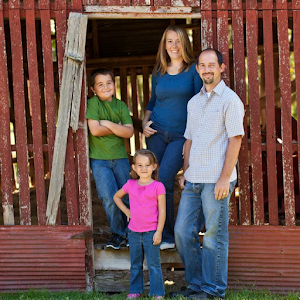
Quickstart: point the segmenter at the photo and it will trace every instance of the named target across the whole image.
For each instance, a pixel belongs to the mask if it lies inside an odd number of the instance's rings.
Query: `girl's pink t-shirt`
[[[145,232],[155,230],[157,230],[158,218],[158,196],[166,193],[164,185],[160,182],[154,180],[153,182],[145,186],[141,186],[138,184],[138,180],[130,179],[123,187],[124,192],[128,194],[129,198],[131,217],[128,227],[131,230],[137,232]]]

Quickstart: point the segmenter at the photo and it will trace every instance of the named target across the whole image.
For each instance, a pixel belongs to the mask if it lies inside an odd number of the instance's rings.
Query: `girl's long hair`
[[[151,176],[152,178],[153,179],[158,181],[159,166],[155,155],[152,151],[145,149],[140,149],[139,151],[138,149],[133,157],[133,164],[136,164],[136,158],[139,154],[140,155],[148,157],[151,165],[157,165],[156,169],[154,170]],[[132,179],[139,179],[139,177],[137,173],[131,168],[131,170],[130,174]]]
[[[190,41],[185,29],[175,25],[169,25],[164,32],[160,42],[157,54],[156,61],[154,68],[154,73],[156,76],[159,71],[163,76],[167,71],[167,66],[171,60],[166,50],[166,35],[168,31],[173,31],[177,33],[180,42],[183,61],[183,67],[178,71],[188,70],[195,60],[194,58]]]

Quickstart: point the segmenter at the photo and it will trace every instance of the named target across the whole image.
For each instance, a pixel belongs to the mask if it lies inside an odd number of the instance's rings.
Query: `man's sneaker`
[[[117,234],[112,234],[106,245],[106,248],[112,248],[116,250],[121,249],[119,248],[123,245],[126,245],[126,238],[123,237]]]
[[[179,291],[177,291],[169,293],[169,297],[178,297],[176,296],[189,297],[197,294],[200,292],[197,292],[189,288],[184,288]]]
[[[162,242],[160,246],[160,250],[173,249],[175,248],[175,243]]]
[[[131,293],[127,295],[126,298],[129,299],[135,299],[140,297],[141,295],[138,293]]]

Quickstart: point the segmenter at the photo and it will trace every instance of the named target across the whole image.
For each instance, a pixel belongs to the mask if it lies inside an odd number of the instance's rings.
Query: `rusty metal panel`
[[[300,251],[300,227],[264,226],[230,226],[229,231],[229,258],[228,281],[229,288],[250,288],[265,289],[277,292],[300,291]]]
[[[20,188],[19,206],[20,210],[20,225],[31,225],[31,214],[29,188],[28,161],[27,137],[27,133],[25,111],[24,79],[23,68],[23,59],[22,38],[20,14],[20,10],[18,9],[19,3],[17,0],[8,2],[10,6],[9,11],[9,21],[11,40],[12,62],[13,88],[13,96],[15,117],[16,135],[17,158],[18,166],[18,172]]]
[[[43,150],[42,135],[41,112],[39,82],[36,38],[35,17],[35,13],[34,9],[26,9],[26,30],[27,52],[29,79],[29,96],[31,107],[32,128],[34,161],[36,194],[38,223],[41,225],[46,225],[46,215],[45,217],[46,209],[45,184],[44,177],[44,163]],[[24,5],[28,8],[34,8],[34,0],[26,0]]]
[[[7,57],[6,52],[5,35],[3,14],[2,7],[2,0],[0,6],[0,54],[1,52],[0,59],[0,156],[1,160],[0,169],[1,180],[0,178],[1,186],[3,215],[4,225],[14,225],[14,212],[13,208],[12,185],[12,164],[10,146],[10,116],[8,82]]]
[[[264,52],[265,82],[266,104],[266,130],[267,152],[267,174],[268,178],[267,183],[269,188],[268,191],[269,225],[278,225],[278,212],[277,179],[276,154],[276,140],[275,117],[275,101],[274,92],[275,88],[274,83],[274,75],[273,43],[272,20],[272,10],[263,10],[263,22],[264,44]],[[263,5],[268,8],[271,8],[272,3],[268,0],[264,0]]]
[[[260,115],[259,87],[258,78],[258,38],[257,34],[258,30],[257,21],[257,10],[246,10],[246,36],[248,71],[249,104],[250,113],[251,155],[252,177],[253,205],[253,215],[254,225],[260,225],[264,224],[264,205],[263,192],[262,169],[261,140]],[[252,1],[248,1],[253,4]]]
[[[35,289],[45,289],[54,291],[59,290],[85,290],[86,285],[85,270],[85,239],[81,237],[77,238],[71,238],[90,230],[85,226],[40,226],[0,226],[0,292],[8,292],[20,290]]]
[[[284,194],[286,225],[291,226],[295,225],[295,202],[294,187],[293,164],[292,138],[291,109],[291,93],[290,70],[290,58],[288,34],[288,16],[286,10],[277,10],[278,37],[280,73],[281,101],[281,125],[282,147],[283,174],[284,182]]]
[[[232,8],[234,9],[232,12],[232,26],[233,48],[233,61],[234,83],[234,89],[244,104],[245,110],[244,126],[245,134],[243,138],[239,158],[238,170],[239,192],[239,219],[241,225],[251,225],[250,192],[249,171],[248,152],[248,133],[247,110],[245,73],[244,34],[244,27],[242,5],[242,0],[237,0],[232,2]]]

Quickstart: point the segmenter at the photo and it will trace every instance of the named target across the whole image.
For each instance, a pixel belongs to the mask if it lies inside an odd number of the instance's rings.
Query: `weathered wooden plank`
[[[56,107],[54,91],[54,81],[52,55],[51,31],[50,26],[50,18],[49,1],[40,1],[40,14],[41,22],[42,42],[43,58],[44,80],[44,92],[46,111],[47,130],[48,146],[48,150],[49,170],[51,174],[54,147],[55,133],[56,127],[55,123]],[[46,9],[41,9],[42,8],[48,8]]]
[[[265,86],[266,98],[266,128],[267,150],[267,157],[268,191],[269,222],[270,225],[278,225],[278,206],[277,183],[276,151],[276,140],[275,117],[275,105],[274,90],[275,90],[273,73],[274,75],[273,46],[272,19],[272,10],[264,10],[263,13],[264,47]],[[270,1],[266,0],[268,1],[263,1],[263,4]]]
[[[171,0],[154,0],[154,7],[161,6],[171,6]]]
[[[285,80],[290,77],[290,65],[289,58],[290,60],[288,29],[288,16],[286,10],[277,10],[278,37],[279,49],[280,77],[281,97],[281,105],[282,147],[283,174],[284,182],[284,191],[285,213],[286,225],[291,226],[295,226],[295,202],[294,187],[293,164],[292,138],[291,117],[291,85],[290,80]]]
[[[225,65],[226,65],[225,71],[222,74],[222,78],[229,87],[230,85],[230,71],[229,58],[228,31],[228,11],[223,8],[225,7],[224,6],[226,1],[222,0],[218,0],[217,11],[217,36],[218,50],[222,53]]]
[[[244,39],[243,11],[242,10],[242,0],[236,0],[232,2],[233,13],[232,11],[232,27],[233,49],[233,57],[234,87],[235,91],[241,99],[245,107],[244,129],[245,131],[239,156],[238,172],[239,190],[239,217],[241,225],[250,225],[251,223],[250,191],[249,172],[249,162],[248,157],[249,153],[248,146],[248,140],[247,103],[246,94],[245,71]]]
[[[65,48],[66,46],[67,22],[67,5],[66,0],[58,1],[57,0],[55,13],[56,19],[57,52],[58,58],[59,85],[61,89]],[[66,156],[65,167],[65,179],[66,195],[67,203],[73,203],[77,201],[78,197],[76,181],[74,154],[74,144],[73,139],[72,132],[70,129],[67,140]],[[77,90],[78,94],[74,93],[74,103],[75,109],[78,108],[78,102],[80,98],[80,91]],[[73,109],[73,104],[71,108],[72,112],[71,117],[71,121],[75,127],[74,122],[78,120],[78,116],[74,116]],[[80,83],[76,88],[81,88]],[[79,58],[79,62],[83,60],[83,58]],[[57,220],[60,222],[60,218],[58,216]],[[59,101],[64,101],[61,97]],[[60,214],[60,211],[57,213]]]
[[[82,63],[71,58],[74,57],[84,57],[87,22],[87,16],[76,13],[71,13],[69,19],[68,33],[66,47],[66,53],[64,65],[64,72],[62,80],[60,108],[59,110],[55,143],[52,174],[50,182],[47,210],[46,214],[47,216],[47,223],[53,225],[55,224],[61,190],[63,183],[63,171],[65,163],[67,138],[68,132],[71,104],[73,97],[73,93],[74,91],[78,92],[78,85],[81,87],[83,67]],[[75,78],[71,83],[69,78]]]
[[[287,0],[276,0],[276,10],[286,10],[288,8],[287,4]]]
[[[77,176],[75,166],[75,162],[74,160],[75,154],[73,146],[74,146],[74,140],[72,130],[70,127],[68,130],[66,154],[65,167],[65,177],[66,199],[67,209],[68,225],[79,225],[79,218],[78,197],[78,193]]]
[[[229,202],[229,224],[232,225],[236,225],[238,224],[238,220],[237,216],[238,214],[237,207],[237,203],[235,195],[235,191],[232,192]]]
[[[72,6],[71,11],[74,12],[82,12],[82,0],[72,0]]]
[[[133,118],[139,119],[138,107],[139,103],[138,103],[137,86],[137,79],[136,70],[135,68],[131,68],[130,70],[131,86],[132,105],[133,114]],[[140,138],[139,133],[136,129],[135,131],[135,149],[140,149]]]
[[[211,48],[213,48],[213,29],[212,14],[212,10],[211,1],[209,0],[203,0],[205,1],[201,1],[201,43],[202,49]]]
[[[121,96],[121,100],[126,103],[127,107],[129,105],[128,101],[127,80],[127,69],[125,68],[120,68],[120,80]]]
[[[10,122],[9,99],[8,80],[6,47],[5,38],[4,23],[2,7],[2,2],[1,0],[0,9],[0,79],[0,152],[1,162],[0,166],[2,202],[3,215],[3,219],[4,225],[14,225],[14,212],[13,208],[12,185],[12,166],[10,144]]]
[[[257,0],[247,0],[246,3],[246,9],[249,10],[256,10],[257,8]]]
[[[55,16],[56,32],[57,54],[58,69],[59,79],[59,87],[61,87],[62,81],[63,63],[65,48],[66,39],[67,31],[67,23],[66,0],[55,1],[56,8],[55,6]]]
[[[99,0],[83,0],[82,3],[84,5],[97,5],[98,1]]]
[[[27,134],[25,111],[24,83],[23,66],[23,59],[22,38],[21,31],[20,10],[13,7],[18,6],[17,1],[10,2],[9,15],[9,21],[11,40],[12,62],[13,88],[13,94],[15,118],[17,155],[18,167],[18,173],[20,188],[19,206],[20,214],[20,225],[31,225],[31,219],[30,198],[29,189],[28,166]]]
[[[40,98],[39,81],[36,44],[35,12],[34,9],[26,9],[26,30],[27,50],[28,68],[30,84],[29,94],[31,106],[32,127],[33,135],[33,148],[34,158],[35,180],[36,191],[37,211],[38,221],[40,225],[46,225],[46,199],[45,195],[44,166],[43,148],[42,139],[42,130],[41,117]],[[34,0],[25,0],[25,7],[34,7]]]
[[[293,13],[293,28],[294,50],[295,71],[296,79],[296,90],[297,108],[297,112],[298,120],[300,120],[300,78],[300,38],[298,32],[300,32],[300,11],[298,10],[294,10]],[[297,133],[298,141],[300,141],[300,122],[297,122]],[[296,6],[299,10],[300,8],[300,1],[298,1],[298,8],[294,0],[293,3],[295,8]],[[300,157],[300,145],[298,142],[298,157]],[[300,165],[298,162],[298,174],[300,174]],[[300,182],[298,182],[299,190],[300,192]]]
[[[148,106],[150,96],[149,79],[149,67],[147,66],[143,66],[143,109],[144,113],[146,110],[147,104]]]
[[[245,91],[245,78],[244,51],[243,21],[243,13],[241,10],[237,11],[234,10],[232,13],[232,30],[233,46],[234,80],[235,90],[242,100],[244,104],[245,98],[245,92],[243,95],[243,91]],[[245,209],[244,203],[249,204],[249,213],[250,211],[250,196],[247,200],[247,194],[243,199],[242,194],[245,189],[245,184],[247,184],[247,178],[249,183],[249,173],[246,179],[245,169],[248,170],[248,161],[246,158],[248,153],[243,146],[245,143],[245,135],[246,137],[246,144],[248,148],[246,132],[243,138],[243,144],[240,152],[239,159],[238,177],[239,181],[239,199],[240,222],[245,224],[245,218],[247,218],[247,211],[243,210]],[[237,216],[238,214],[236,202],[235,191],[234,191],[231,196],[229,204],[229,223],[232,225],[238,225],[238,220]],[[239,9],[241,5],[241,1],[232,1],[232,9]],[[218,3],[218,9],[225,5],[225,3]],[[227,62],[229,65],[229,57],[227,56]],[[247,121],[247,118],[244,119],[244,125]],[[226,49],[223,48],[222,52],[226,52]],[[228,40],[227,42],[227,48],[228,46]],[[225,19],[224,21],[228,23]],[[227,50],[227,55],[229,55]]]
[[[200,0],[171,0],[171,6],[176,7],[200,7]]]
[[[132,0],[132,5],[135,6],[153,6],[154,2],[154,0]]]
[[[84,77],[82,81],[81,101],[79,119],[79,127],[75,135],[75,145],[77,161],[77,165],[81,167],[78,168],[78,179],[79,201],[80,224],[86,225],[91,231],[93,230],[92,211],[92,203],[90,181],[89,151],[88,144],[88,134],[86,116],[86,75],[84,71]],[[93,290],[94,266],[94,249],[93,238],[87,238],[86,241],[86,279],[87,291]]]
[[[249,97],[250,119],[251,147],[252,184],[253,200],[253,218],[255,226],[264,224],[264,203],[263,192],[262,169],[261,140],[260,115],[259,87],[258,80],[258,74],[257,33],[258,28],[257,23],[257,10],[246,10],[246,41],[247,47],[248,69]]]

